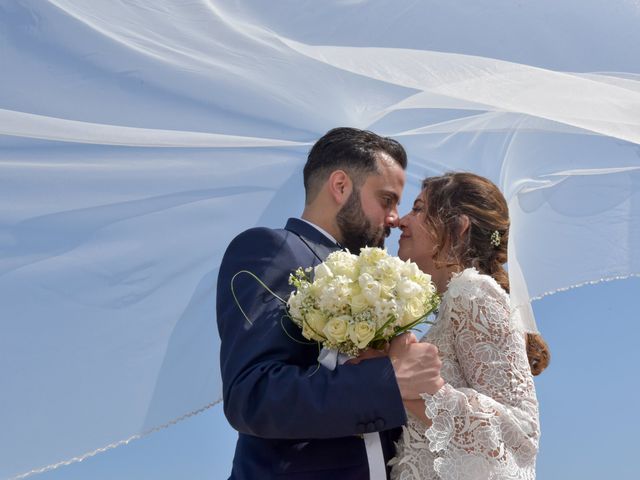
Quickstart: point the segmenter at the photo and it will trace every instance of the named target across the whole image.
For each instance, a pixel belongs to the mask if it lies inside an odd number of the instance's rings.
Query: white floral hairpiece
[[[494,230],[491,235],[491,240],[490,238],[491,245],[495,247],[499,247],[501,243],[501,236],[498,230]]]

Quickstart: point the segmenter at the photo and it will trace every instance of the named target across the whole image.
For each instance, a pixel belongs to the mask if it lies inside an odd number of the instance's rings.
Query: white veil
[[[410,159],[404,205],[411,202],[425,176],[452,170],[470,170],[493,179],[509,200],[511,218],[509,266],[513,302],[522,311],[523,329],[535,331],[530,300],[583,284],[640,274],[640,9],[637,2],[479,0],[467,6],[432,1],[254,1],[96,0],[0,0],[0,426],[0,478],[19,478],[71,462],[121,444],[216,404],[221,396],[214,304],[217,268],[227,243],[241,230],[255,225],[282,226],[287,217],[300,215],[303,197],[301,169],[310,145],[331,127],[349,125],[396,137],[407,149]]]

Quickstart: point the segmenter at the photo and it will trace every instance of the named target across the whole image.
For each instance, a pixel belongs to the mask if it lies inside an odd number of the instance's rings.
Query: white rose
[[[312,340],[320,341],[324,340],[322,333],[327,322],[327,317],[323,313],[318,310],[310,310],[304,317],[302,334],[306,338]]]
[[[416,298],[410,298],[405,304],[403,311],[403,315],[401,321],[401,326],[405,326],[411,324],[424,315],[424,306],[420,299]]]
[[[347,340],[348,336],[348,323],[351,317],[344,315],[342,316],[334,317],[329,320],[326,324],[323,331],[328,340],[332,343],[337,344],[341,343]]]
[[[352,313],[355,314],[359,313],[365,310],[369,305],[367,300],[365,296],[361,294],[356,294],[351,299],[350,305]]]
[[[354,344],[360,349],[364,349],[373,339],[375,335],[375,328],[373,324],[369,322],[363,321],[359,321],[361,322],[356,322],[349,325],[349,337]]]

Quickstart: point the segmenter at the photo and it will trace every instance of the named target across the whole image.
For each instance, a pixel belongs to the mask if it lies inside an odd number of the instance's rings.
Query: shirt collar
[[[339,246],[340,246],[339,242],[330,234],[326,231],[317,225],[303,218],[299,218],[301,220],[313,227],[334,243]]]

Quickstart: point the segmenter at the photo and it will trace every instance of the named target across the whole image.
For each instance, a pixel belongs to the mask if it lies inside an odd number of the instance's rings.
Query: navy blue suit
[[[406,422],[406,416],[392,366],[387,358],[367,360],[357,365],[338,366],[333,372],[317,365],[318,345],[303,338],[298,327],[284,317],[284,305],[246,274],[239,275],[234,282],[237,299],[252,322],[247,322],[233,299],[230,286],[232,277],[241,270],[251,271],[282,298],[286,299],[292,288],[288,283],[289,274],[297,268],[317,265],[338,247],[315,228],[299,219],[289,219],[285,229],[254,228],[241,233],[229,244],[221,265],[217,289],[217,319],[221,341],[221,364],[225,415],[230,423],[239,433],[231,478],[241,480],[284,479],[369,479],[369,472],[362,433],[379,431],[387,462],[393,455],[393,441],[397,440],[400,426]],[[285,331],[290,335],[304,344],[292,340]]]

